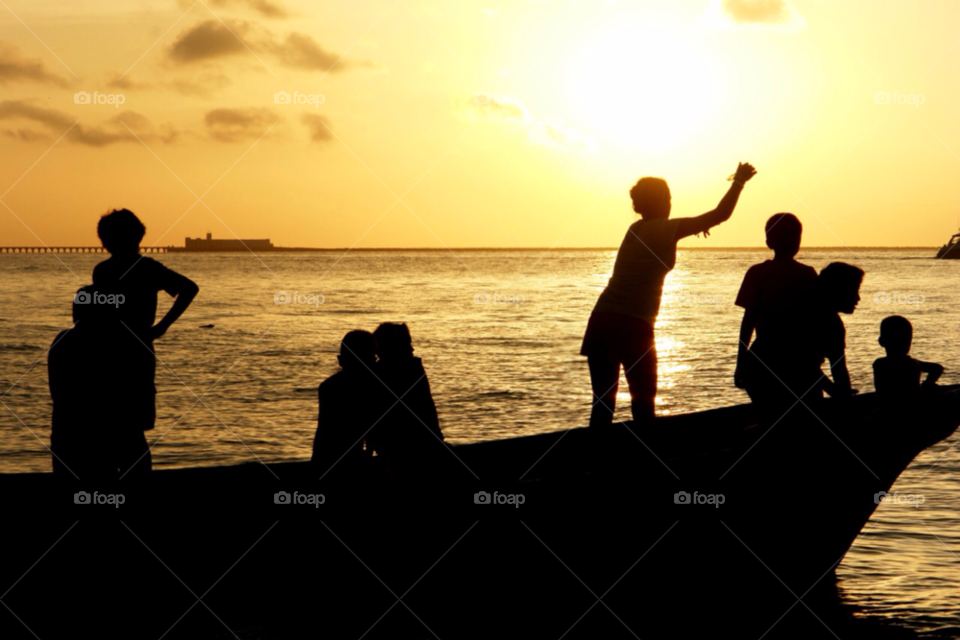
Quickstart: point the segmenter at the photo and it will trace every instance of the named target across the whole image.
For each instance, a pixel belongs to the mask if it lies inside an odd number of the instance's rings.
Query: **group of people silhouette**
[[[747,392],[765,418],[776,420],[799,402],[813,402],[827,394],[841,399],[855,394],[846,365],[846,330],[840,314],[854,314],[865,271],[842,261],[829,264],[820,272],[795,260],[801,246],[802,224],[792,213],[776,213],[765,224],[766,243],[775,256],[748,269],[734,304],[744,309],[740,330],[734,384]],[[731,218],[745,184],[757,174],[750,163],[741,163],[730,179],[733,183],[716,208],[697,217],[670,219],[671,194],[663,178],[642,177],[630,191],[635,212],[641,216],[628,230],[618,252],[612,276],[591,313],[580,352],[587,357],[593,393],[590,427],[602,429],[612,425],[621,367],[629,386],[634,424],[641,427],[653,423],[657,390],[657,360],[654,329],[659,310],[665,276],[675,265],[678,240],[704,232]],[[938,364],[921,362],[909,356],[913,325],[903,316],[890,316],[881,323],[880,343],[888,354],[874,363],[875,385],[881,407],[890,411],[916,404],[924,391],[934,387],[944,368]],[[824,374],[821,367],[828,360],[832,379]]]
[[[99,220],[97,232],[110,257],[93,268],[93,283],[75,293],[72,328],[59,333],[50,348],[48,363],[53,408],[51,446],[55,475],[95,482],[145,478],[153,465],[146,435],[156,420],[154,341],[163,336],[189,306],[200,289],[192,280],[139,253],[146,228],[133,212],[123,209],[110,211]],[[792,213],[776,213],[765,224],[766,243],[775,256],[748,269],[735,302],[743,308],[734,384],[747,392],[762,414],[774,419],[800,401],[855,395],[846,366],[846,330],[840,315],[854,313],[865,271],[842,261],[829,264],[820,272],[795,260],[801,246],[802,224]],[[367,475],[375,453],[379,467],[395,478],[417,482],[452,479],[462,472],[446,444],[423,362],[414,355],[413,339],[406,323],[381,323],[374,332],[353,329],[341,339],[339,361],[341,369],[318,386],[318,423],[310,466],[315,477],[355,480]],[[612,426],[621,367],[628,383],[635,429],[653,425],[657,392],[655,329],[665,277],[675,266],[678,240],[703,233],[731,218],[745,184],[757,174],[753,166],[742,162],[730,178],[732,184],[715,209],[696,217],[671,219],[671,193],[663,178],[644,177],[629,191],[639,220],[629,227],[617,255],[612,275],[590,315],[580,351],[587,358],[592,388],[591,428],[602,430]],[[874,362],[875,384],[881,408],[894,413],[917,402],[943,373],[943,366],[911,358],[912,325],[903,316],[890,316],[881,323],[879,340],[887,355]],[[157,322],[158,294],[163,290],[175,299],[171,309]],[[832,379],[820,369],[827,359]]]
[[[72,328],[58,333],[48,353],[48,374],[53,405],[51,446],[55,474],[101,484],[130,475],[133,480],[142,479],[152,468],[151,451],[144,434],[155,427],[156,409],[154,380],[156,368],[154,341],[162,337],[190,305],[200,289],[192,280],[141,254],[138,247],[147,229],[132,211],[114,210],[100,218],[97,229],[99,238],[111,257],[97,264],[92,273],[93,284],[82,287],[74,296]],[[157,322],[158,292],[164,291],[175,298],[174,304]]]

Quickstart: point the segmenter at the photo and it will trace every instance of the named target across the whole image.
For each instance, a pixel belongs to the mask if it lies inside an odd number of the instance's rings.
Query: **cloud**
[[[465,100],[461,100],[458,105],[460,112],[466,115],[467,120],[475,123],[481,121],[522,124],[526,127],[528,142],[546,146],[556,150],[566,152],[586,150],[594,152],[597,148],[596,140],[573,129],[567,128],[561,123],[539,120],[530,113],[520,96],[495,93],[480,92]]]
[[[764,30],[795,31],[805,28],[806,22],[789,0],[712,0],[710,9],[700,18],[700,24],[712,28],[748,28]]]
[[[208,112],[205,116],[205,124],[211,137],[222,142],[236,142],[250,138],[260,138],[278,119],[273,113],[266,109],[258,108],[236,109],[226,108],[219,108]]]
[[[49,135],[25,129],[8,129],[3,131],[4,135],[19,141],[26,142],[50,142],[54,139]]]
[[[271,54],[285,67],[326,72],[338,73],[354,68],[379,68],[372,60],[345,60],[342,55],[326,50],[308,34],[293,32],[280,41],[271,33],[263,30],[255,31],[247,24],[242,22],[230,22],[227,26],[217,20],[207,20],[181,33],[169,50],[169,58],[176,63],[187,64],[224,58],[251,51],[258,55]]]
[[[165,143],[173,142],[179,134],[170,124],[157,131],[147,117],[135,112],[124,111],[116,115],[101,125],[90,126],[77,123],[74,127],[76,120],[67,114],[55,110],[37,106],[24,101],[8,100],[0,102],[0,120],[24,120],[38,124],[48,129],[56,138],[69,131],[66,138],[72,142],[89,146],[102,147],[119,142],[136,142],[137,140],[123,124],[125,121],[143,141],[158,140]],[[49,135],[26,129],[4,131],[5,135],[27,142],[50,139]]]
[[[11,119],[29,120],[43,125],[62,134],[68,130],[75,120],[64,113],[36,106],[24,101],[14,100],[5,100],[0,103],[0,120]]]
[[[245,24],[236,22],[228,26],[218,20],[210,19],[180,34],[169,51],[170,58],[176,62],[189,63],[214,59],[234,55],[245,52],[247,47],[241,39],[247,34],[248,30]]]
[[[320,115],[307,113],[302,116],[302,122],[307,126],[310,131],[311,140],[320,143],[331,141],[334,137],[330,129],[328,119]]]
[[[468,119],[475,122],[479,120],[496,121],[516,121],[521,122],[528,121],[531,117],[524,104],[521,97],[496,93],[480,92],[475,94],[470,98],[461,102],[461,106],[467,115]]]
[[[596,151],[597,145],[594,139],[574,129],[566,128],[560,124],[547,121],[540,121],[528,132],[528,139],[532,142],[550,147],[560,151],[579,151],[583,150]]]
[[[0,86],[18,82],[28,82],[52,84],[63,87],[67,87],[67,82],[59,76],[48,71],[43,62],[38,59],[28,59],[22,56],[17,48],[13,45],[0,42]]]
[[[306,69],[313,69],[323,71],[329,71],[332,67],[335,72],[345,70],[344,66],[335,66],[341,56],[323,50],[310,36],[298,33],[290,33],[282,44],[272,46],[274,52],[285,66]]]
[[[279,4],[268,0],[209,0],[209,3],[216,7],[227,8],[242,6],[252,9],[259,14],[265,17],[272,18],[283,18],[290,17],[291,13],[285,8]],[[196,4],[195,0],[180,0],[179,4],[186,9]]]

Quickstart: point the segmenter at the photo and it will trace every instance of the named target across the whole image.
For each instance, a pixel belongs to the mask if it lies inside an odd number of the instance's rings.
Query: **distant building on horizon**
[[[189,252],[193,251],[200,252],[254,251],[270,251],[276,249],[269,239],[252,239],[248,240],[232,239],[212,239],[212,233],[207,233],[205,238],[185,238],[185,246],[183,250]]]

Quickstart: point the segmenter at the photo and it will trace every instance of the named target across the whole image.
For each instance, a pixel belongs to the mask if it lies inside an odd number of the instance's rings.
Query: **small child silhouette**
[[[765,226],[766,244],[774,253],[774,258],[753,266],[747,271],[734,304],[745,309],[741,325],[735,379],[737,388],[745,389],[755,375],[764,375],[765,371],[756,371],[755,360],[748,356],[749,347],[755,330],[759,341],[770,323],[791,304],[795,304],[805,296],[817,279],[817,270],[794,259],[801,245],[802,225],[798,218],[790,213],[777,213],[769,218]]]
[[[909,320],[901,316],[887,316],[881,323],[879,342],[884,348],[887,356],[876,359],[873,364],[875,389],[881,408],[897,411],[907,408],[920,399],[923,389],[933,388],[945,369],[941,364],[920,361],[909,355],[912,341],[913,329]],[[927,373],[926,379],[921,383],[922,373]]]

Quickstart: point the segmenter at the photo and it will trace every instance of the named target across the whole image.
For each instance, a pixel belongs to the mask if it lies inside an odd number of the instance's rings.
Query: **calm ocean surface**
[[[197,281],[202,290],[191,309],[158,344],[158,415],[154,464],[165,467],[301,460],[309,457],[316,417],[316,385],[337,369],[338,340],[350,328],[374,329],[380,321],[407,321],[430,378],[445,433],[452,443],[493,439],[584,425],[590,410],[589,377],[578,347],[590,310],[611,272],[615,251],[390,252],[263,254],[237,254],[159,255],[157,259]],[[901,477],[894,489],[926,496],[920,508],[883,504],[839,569],[845,593],[869,615],[891,616],[923,632],[949,638],[960,633],[960,455],[956,436],[924,453]],[[0,254],[0,394],[0,472],[50,471],[48,444],[51,407],[47,385],[46,352],[57,332],[70,326],[72,292],[87,282],[100,255]],[[667,283],[658,327],[661,413],[688,412],[743,402],[747,396],[732,385],[740,311],[732,304],[746,268],[770,255],[766,251],[682,250]],[[847,318],[849,367],[855,388],[872,391],[871,361],[883,354],[877,342],[879,320],[893,313],[909,316],[915,326],[914,356],[946,364],[945,384],[960,383],[956,338],[960,335],[960,261],[933,261],[934,250],[810,250],[799,257],[818,269],[837,259],[857,264],[867,271],[857,314]],[[619,417],[630,417],[624,384],[621,391]],[[803,496],[810,509],[830,496]],[[281,291],[296,298],[291,304],[274,303]]]

